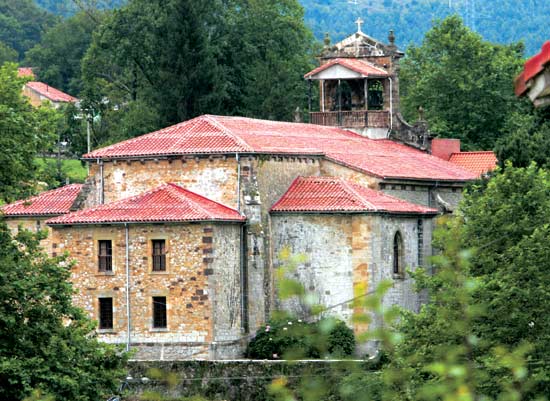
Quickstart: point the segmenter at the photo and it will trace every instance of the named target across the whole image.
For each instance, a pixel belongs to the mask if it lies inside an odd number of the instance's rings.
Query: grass
[[[68,177],[71,183],[83,183],[87,176],[87,171],[86,167],[82,165],[81,161],[76,159],[61,159],[61,166],[62,164],[61,170],[64,176]],[[57,158],[37,158],[34,160],[40,171],[53,170],[57,169]]]

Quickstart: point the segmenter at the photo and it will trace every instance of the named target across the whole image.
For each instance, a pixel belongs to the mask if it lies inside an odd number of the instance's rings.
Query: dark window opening
[[[401,276],[403,275],[403,263],[402,259],[403,251],[403,247],[401,235],[398,231],[395,235],[393,245],[393,274]]]
[[[166,254],[165,240],[152,240],[152,271],[166,271]]]
[[[98,243],[99,246],[98,263],[99,272],[112,272],[112,240],[99,240]]]
[[[113,329],[113,302],[112,298],[99,298],[99,329]]]
[[[384,105],[384,90],[382,82],[379,80],[368,80],[368,94],[367,98],[368,102],[368,110],[382,110]]]
[[[166,297],[153,297],[153,328],[167,328],[167,320],[166,301]]]

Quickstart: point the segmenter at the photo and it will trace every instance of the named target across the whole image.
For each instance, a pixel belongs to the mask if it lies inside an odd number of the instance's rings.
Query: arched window
[[[403,255],[403,243],[401,235],[399,231],[394,235],[393,248],[393,275],[396,276],[400,276],[400,277],[404,276]]]

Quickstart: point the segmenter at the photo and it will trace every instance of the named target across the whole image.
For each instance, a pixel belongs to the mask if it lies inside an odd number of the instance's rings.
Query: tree
[[[511,114],[504,128],[504,136],[498,140],[495,148],[501,167],[505,168],[506,162],[510,162],[514,167],[527,167],[533,162],[542,167],[547,167],[550,163],[550,109],[546,108],[540,109],[534,109],[533,104],[524,99],[519,110]]]
[[[549,254],[547,244],[550,238],[549,220],[550,178],[547,172],[533,165],[526,168],[515,169],[509,166],[486,183],[472,187],[466,196],[459,212],[438,234],[437,245],[443,252],[433,260],[435,273],[432,277],[421,270],[413,274],[420,288],[429,290],[430,301],[419,314],[405,313],[399,328],[403,339],[397,347],[386,373],[394,399],[434,399],[445,394],[455,394],[458,399],[476,399],[483,396],[493,399],[530,399],[550,393],[548,353],[550,349],[550,319],[545,311],[550,293],[550,281],[547,270]]]
[[[16,62],[18,57],[18,55],[16,51],[4,43],[0,41],[0,65],[4,64],[6,62]]]
[[[10,0],[0,0],[0,41],[17,52],[18,60],[22,60],[26,51],[40,41],[41,36],[45,29],[55,24],[57,18],[36,6],[32,0],[20,0],[16,1]]]
[[[42,237],[23,230],[13,238],[4,222],[0,222],[0,300],[0,399],[21,400],[35,389],[59,399],[84,401],[101,399],[114,391],[123,372],[125,357],[119,354],[113,346],[100,343],[93,336],[94,323],[86,318],[83,311],[72,305],[73,290],[69,282],[70,270],[64,258],[49,258],[40,250],[38,240]]]
[[[233,114],[278,119],[290,119],[296,107],[306,105],[307,89],[301,75],[311,68],[313,37],[303,23],[303,10],[296,0],[265,1],[221,0],[206,3],[187,0],[154,1],[132,0],[123,8],[114,12],[97,31],[83,62],[83,78],[85,82],[84,104],[92,107],[102,115],[101,124],[93,126],[98,143],[107,143],[124,135],[133,136],[146,132],[145,127],[159,128],[203,114]],[[109,106],[102,103],[106,96],[109,100]],[[118,109],[115,114],[113,104]]]
[[[37,67],[38,78],[52,86],[77,96],[82,88],[81,75],[81,61],[91,42],[93,32],[103,19],[104,13],[93,10],[87,10],[67,19],[48,29],[42,36],[41,41],[26,53],[24,64]]]
[[[227,113],[252,117],[279,120],[291,120],[295,109],[299,107],[303,110],[307,108],[307,85],[302,76],[313,68],[313,56],[316,50],[311,32],[304,24],[304,10],[296,0],[281,0],[277,1],[256,0],[252,1],[232,1],[226,19],[226,33],[223,39],[223,62],[226,66],[229,96],[224,107]]]
[[[469,30],[457,16],[452,16],[436,23],[426,36],[421,46],[411,46],[402,64],[402,103],[404,115],[409,118],[415,118],[419,106],[424,107],[432,133],[461,139],[466,149],[492,149],[496,141],[502,134],[505,123],[517,104],[512,89],[511,83],[521,67],[523,44],[495,45],[482,40],[481,36]]]
[[[6,202],[27,196],[35,191],[36,167],[33,160],[38,153],[47,149],[57,140],[57,128],[61,117],[60,113],[48,106],[33,108],[20,92],[25,80],[17,77],[17,69],[15,64],[9,63],[0,67],[0,130],[1,134],[0,139],[0,185],[0,201]]]

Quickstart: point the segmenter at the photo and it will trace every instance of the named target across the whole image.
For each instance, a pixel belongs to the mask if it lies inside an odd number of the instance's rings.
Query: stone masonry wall
[[[307,257],[307,262],[299,266],[293,275],[318,302],[325,306],[337,305],[376,288],[382,280],[391,280],[394,284],[384,298],[384,305],[397,305],[414,311],[418,310],[423,297],[414,291],[412,279],[408,275],[397,277],[393,275],[393,242],[395,234],[399,230],[403,239],[403,265],[413,270],[418,267],[420,258],[424,264],[431,253],[431,219],[410,217],[361,214],[348,215],[328,214],[273,214],[272,221],[274,255],[278,253],[287,246],[293,255],[302,254]],[[344,304],[330,310],[352,326],[351,318],[353,313],[365,313],[361,309],[351,310],[348,304]],[[304,317],[309,310],[296,299],[279,303],[282,308]],[[366,331],[367,325],[352,323],[356,334]],[[361,352],[370,351],[376,345],[368,344]],[[284,261],[276,258],[275,268],[283,265]],[[419,237],[419,220],[422,220],[421,227],[422,235]],[[381,323],[375,318],[374,327]]]
[[[33,232],[37,232],[37,230],[47,230],[47,236],[45,239],[41,240],[40,244],[46,253],[51,254],[52,250],[52,243],[51,239],[52,235],[51,228],[46,225],[45,222],[49,217],[30,217],[26,218],[5,218],[6,223],[12,234],[12,235],[16,235],[18,231],[20,226],[24,229]]]
[[[241,210],[247,217],[247,232],[246,239],[248,251],[247,255],[248,287],[249,326],[252,331],[264,324],[273,309],[274,291],[272,260],[272,253],[270,241],[271,234],[269,230],[269,209],[287,190],[297,176],[316,176],[320,174],[319,159],[313,157],[253,156],[241,158]]]
[[[363,186],[374,189],[378,189],[378,184],[381,179],[371,176],[367,175],[359,171],[355,170],[349,168],[327,160],[322,160],[321,165],[321,176],[330,176],[339,177],[350,181]]]
[[[168,182],[173,182],[213,200],[234,208],[237,204],[237,166],[235,158],[220,157],[206,158],[189,158],[169,160],[165,159],[156,160],[104,162],[103,167],[104,203],[107,203],[139,194]],[[99,204],[101,197],[101,185],[100,166],[96,163],[91,163],[90,173],[93,190],[89,193],[89,198],[85,203],[87,207]]]
[[[218,337],[224,340],[238,340],[240,333],[240,304],[227,302],[225,292],[220,290],[221,282],[239,282],[238,227],[229,227],[219,224],[204,224],[158,225],[129,225],[129,238],[131,349],[137,349],[136,359],[172,359],[212,357],[212,344]],[[68,250],[74,262],[72,269],[71,280],[78,292],[74,297],[75,304],[85,309],[93,319],[98,319],[98,297],[112,297],[114,309],[114,330],[99,330],[99,337],[102,341],[125,344],[127,340],[125,230],[123,226],[78,226],[55,229],[56,247],[60,251]],[[98,242],[101,238],[113,240],[113,273],[99,273],[97,264]],[[166,272],[151,272],[151,243],[152,239],[166,239],[167,267]],[[165,296],[167,300],[167,329],[152,328],[152,300],[153,296]],[[232,320],[218,319],[222,313],[232,314]],[[239,287],[230,286],[236,297],[240,298]],[[214,321],[218,321],[220,326],[217,332]],[[227,347],[236,347],[233,343]]]
[[[339,214],[272,214],[273,243],[275,263],[275,269],[284,266],[286,262],[279,257],[280,252],[287,248],[292,255],[304,255],[306,259],[290,277],[298,281],[303,285],[305,290],[315,298],[315,303],[326,306],[338,304],[347,300],[353,298],[353,278],[352,215]],[[310,312],[310,308],[298,299],[291,299],[286,301],[278,302],[279,307],[292,312],[301,317],[306,317]],[[351,325],[352,310],[345,304],[331,310],[331,313],[336,315]]]

